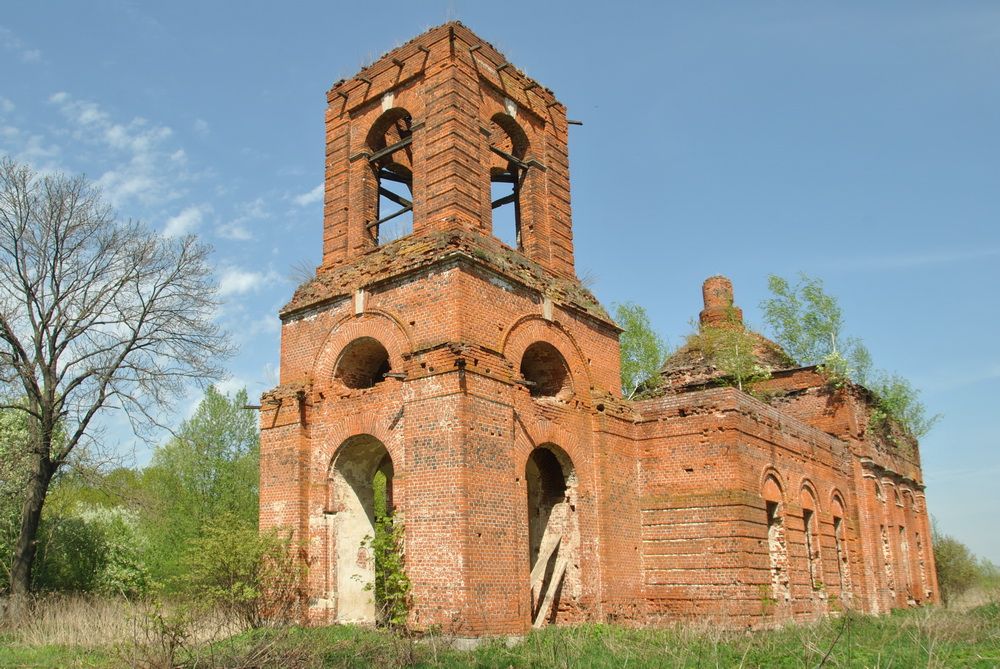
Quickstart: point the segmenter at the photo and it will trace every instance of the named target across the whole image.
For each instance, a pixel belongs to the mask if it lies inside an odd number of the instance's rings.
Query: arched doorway
[[[377,610],[375,602],[376,578],[375,560],[371,548],[371,540],[375,536],[377,520],[393,515],[393,465],[391,457],[382,442],[369,435],[359,435],[346,440],[338,450],[330,470],[330,506],[333,512],[333,549],[331,557],[336,595],[336,618],[338,622],[377,623]]]
[[[528,536],[531,600],[531,621],[536,628],[555,619],[561,597],[577,595],[580,587],[579,564],[579,525],[576,512],[576,493],[577,479],[571,462],[566,454],[553,445],[544,445],[535,449],[528,457],[525,468],[528,503]]]

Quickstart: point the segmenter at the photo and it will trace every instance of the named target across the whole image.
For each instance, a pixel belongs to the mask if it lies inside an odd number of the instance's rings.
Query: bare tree
[[[231,352],[224,332],[214,323],[215,285],[208,259],[210,248],[193,237],[164,238],[137,222],[121,222],[83,177],[39,176],[28,167],[4,158],[0,163],[0,391],[0,408],[24,412],[29,428],[24,447],[30,469],[11,569],[11,593],[16,596],[29,592],[39,524],[50,481],[75,450],[86,447],[93,436],[98,415],[112,411],[123,411],[136,431],[156,424],[156,416],[180,396],[190,381],[202,383],[221,375],[219,361]]]

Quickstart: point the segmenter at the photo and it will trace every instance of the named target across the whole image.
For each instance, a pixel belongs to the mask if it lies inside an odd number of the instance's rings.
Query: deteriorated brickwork
[[[667,362],[659,390],[636,402],[621,399],[618,328],[574,274],[565,108],[464,26],[452,23],[430,30],[329,91],[323,257],[315,278],[298,289],[282,314],[281,383],[261,400],[261,525],[291,527],[307,548],[311,622],[372,621],[378,617],[368,588],[375,570],[363,538],[374,530],[374,473],[385,475],[393,520],[403,524],[407,571],[413,587],[409,623],[418,630],[437,625],[457,635],[522,633],[534,624],[613,620],[652,623],[707,616],[733,626],[815,617],[846,608],[874,613],[938,598],[917,445],[900,434],[874,434],[869,427],[870,396],[860,387],[832,388],[815,368],[794,369],[780,348],[758,335],[753,351],[774,375],[754,388],[759,398],[720,384],[725,377],[696,346],[687,346]],[[412,209],[412,234],[380,245],[380,190],[389,181],[407,185]],[[491,182],[510,183],[519,223],[519,248],[510,249],[492,236]],[[728,280],[715,276],[705,284],[705,325],[743,328]]]

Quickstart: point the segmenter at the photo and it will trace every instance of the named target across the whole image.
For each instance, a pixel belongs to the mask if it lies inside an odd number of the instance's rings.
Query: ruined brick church
[[[858,385],[832,386],[815,367],[795,368],[776,344],[758,336],[755,354],[772,372],[753,396],[728,385],[703,351],[687,345],[667,360],[658,389],[636,402],[620,394],[619,328],[574,273],[566,110],[551,91],[524,75],[494,48],[458,22],[427,31],[328,91],[322,264],[282,310],[280,385],[263,395],[261,414],[261,526],[291,528],[302,541],[308,568],[307,616],[313,623],[372,622],[376,615],[371,586],[375,563],[364,539],[374,532],[376,475],[385,476],[387,505],[404,530],[405,570],[413,586],[408,625],[418,630],[436,626],[459,635],[519,634],[539,624],[599,621],[652,624],[702,617],[735,627],[809,618],[847,609],[872,613],[938,600],[929,525],[916,442],[869,428],[872,396]],[[702,324],[743,328],[729,280],[716,276],[705,281]],[[506,244],[495,236],[501,219],[514,227]]]

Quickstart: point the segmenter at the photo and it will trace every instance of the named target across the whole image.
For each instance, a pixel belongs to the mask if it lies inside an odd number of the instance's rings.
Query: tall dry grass
[[[169,602],[163,604],[149,601],[76,594],[53,594],[33,598],[18,610],[0,619],[0,632],[9,643],[25,646],[69,646],[90,649],[134,645],[138,639],[149,635],[160,619],[181,616],[182,605]],[[191,643],[205,643],[219,640],[237,633],[239,629],[235,622],[217,613],[186,615],[185,622]]]

